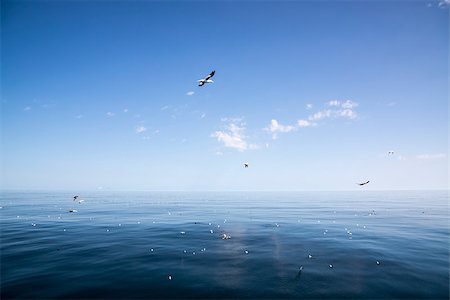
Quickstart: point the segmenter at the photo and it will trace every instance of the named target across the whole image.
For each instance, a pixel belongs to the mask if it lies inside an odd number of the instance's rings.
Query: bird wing
[[[207,80],[214,76],[215,72],[215,70],[214,70],[204,79]]]

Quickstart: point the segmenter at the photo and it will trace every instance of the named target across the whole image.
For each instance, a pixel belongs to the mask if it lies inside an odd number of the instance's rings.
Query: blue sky
[[[345,190],[361,189],[355,182],[371,180],[363,189],[448,189],[448,46],[449,2],[440,1],[141,1],[2,1],[1,128],[2,189],[137,190]],[[198,87],[196,81],[215,69],[214,83]],[[250,168],[243,169],[243,162],[250,162]]]

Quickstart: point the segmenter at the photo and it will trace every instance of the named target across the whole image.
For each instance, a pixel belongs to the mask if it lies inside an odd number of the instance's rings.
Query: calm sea
[[[73,193],[55,192],[2,192],[0,198],[0,234],[1,299],[47,298],[100,299],[168,299],[227,298],[258,299],[449,299],[449,191],[414,191],[376,192],[360,191],[356,192],[300,192],[292,193],[248,192],[222,193],[86,192],[79,194],[82,203],[72,201]],[[224,234],[231,238],[223,239]]]

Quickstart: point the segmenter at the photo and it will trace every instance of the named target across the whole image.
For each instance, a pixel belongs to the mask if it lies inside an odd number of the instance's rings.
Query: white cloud
[[[111,112],[107,112],[106,114],[108,117],[112,117],[115,116],[115,113]]]
[[[341,104],[341,107],[345,109],[351,109],[358,106],[358,104],[350,100],[347,100]]]
[[[272,119],[270,124],[268,128],[266,128],[266,130],[272,133],[272,138],[275,139],[277,138],[277,133],[286,133],[292,131],[296,129],[296,127],[291,125],[283,125],[279,124],[277,120],[273,119]]]
[[[166,106],[161,107],[161,111],[163,111],[168,109],[172,106],[164,105]]]
[[[350,109],[343,109],[345,110],[340,110],[338,113],[338,115],[342,117],[346,117],[351,119],[355,119],[357,116],[356,112]]]
[[[340,105],[340,101],[336,100],[333,100],[328,102],[328,106],[338,106]]]
[[[195,92],[193,91],[189,91],[185,94],[188,96],[190,96],[194,95]]]
[[[206,114],[204,113],[202,113],[200,117],[200,118],[204,119],[202,118],[205,118]]]
[[[256,149],[257,147],[256,145],[250,144],[246,141],[245,130],[246,130],[244,121],[243,123],[240,118],[222,118],[222,122],[229,122],[225,127],[224,125],[224,130],[214,132],[211,136],[212,137],[216,138],[219,142],[223,143],[225,147],[232,148],[242,152],[243,151],[251,149]]]
[[[301,128],[304,127],[308,127],[317,125],[315,124],[317,123],[309,122],[311,121],[301,119],[297,121],[297,126]]]
[[[357,118],[357,112],[352,108],[356,108],[359,104],[350,100],[346,100],[345,102],[341,102],[337,100],[332,101],[328,102],[328,106],[333,107],[333,109],[328,109],[317,112],[307,118],[311,121],[317,121],[322,120],[326,118],[336,118],[341,117],[346,118],[353,119]]]
[[[22,110],[26,111],[30,111],[32,108],[29,106],[26,107]]]
[[[140,125],[138,126],[136,126],[135,131],[137,134],[140,134],[148,130],[146,129],[148,128],[143,127],[145,126]]]
[[[309,103],[307,104],[306,105],[306,109],[310,110],[311,109],[313,108],[313,105]]]
[[[322,119],[331,117],[332,111],[328,109],[328,110],[321,111],[317,112],[312,115],[311,115],[307,118],[311,121],[315,121],[322,120]]]
[[[123,111],[125,113],[127,113],[129,111],[126,107]]]
[[[271,138],[276,139],[278,133],[285,133],[297,130],[301,128],[317,126],[319,121],[328,118],[344,118],[353,119],[357,118],[357,113],[353,108],[357,107],[358,103],[348,100],[342,102],[337,100],[333,100],[326,103],[327,109],[320,111],[316,112],[313,114],[309,115],[307,119],[299,119],[295,125],[284,125],[280,124],[277,120],[273,119],[268,127],[263,129],[273,134]],[[307,103],[307,108],[311,108],[313,106]]]
[[[422,154],[416,155],[416,158],[420,160],[429,160],[442,159],[446,158],[446,155],[443,153],[439,153],[435,154]]]

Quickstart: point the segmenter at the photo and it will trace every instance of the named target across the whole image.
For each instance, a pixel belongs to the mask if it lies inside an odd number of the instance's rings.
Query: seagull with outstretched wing
[[[202,86],[206,83],[213,83],[213,80],[210,79],[214,76],[215,72],[215,70],[213,70],[209,75],[202,79],[198,80],[198,86]]]
[[[356,183],[361,186],[362,186],[367,184],[371,181],[367,181],[362,183]]]

